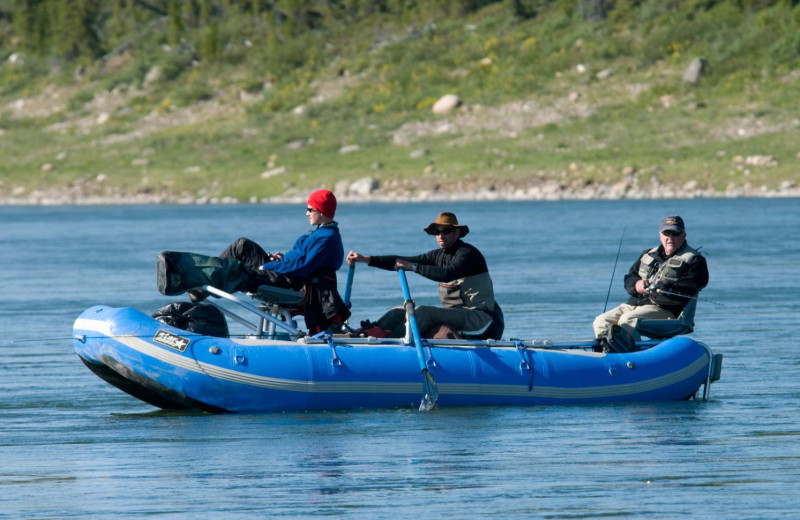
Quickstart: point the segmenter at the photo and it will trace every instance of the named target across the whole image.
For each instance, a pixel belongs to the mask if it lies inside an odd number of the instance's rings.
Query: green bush
[[[71,111],[76,111],[82,109],[84,105],[92,100],[94,96],[94,89],[88,89],[81,91],[69,98],[67,105],[67,109]]]

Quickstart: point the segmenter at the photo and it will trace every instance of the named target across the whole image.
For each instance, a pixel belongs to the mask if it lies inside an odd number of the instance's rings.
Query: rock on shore
[[[569,200],[675,199],[752,197],[759,198],[800,197],[800,186],[787,181],[775,189],[750,184],[732,185],[722,191],[702,186],[694,180],[682,185],[669,185],[650,180],[640,184],[634,179],[628,178],[612,184],[587,183],[579,181],[559,181],[552,179],[525,179],[487,184],[475,179],[465,179],[449,182],[438,179],[419,179],[403,182],[392,181],[382,184],[369,176],[353,182],[341,181],[332,187],[341,202],[400,202],[511,200],[538,200],[542,201]],[[110,205],[143,204],[214,204],[303,202],[309,190],[295,188],[281,195],[268,198],[251,197],[248,201],[229,197],[208,195],[176,194],[147,190],[132,192],[105,187],[101,179],[74,183],[68,187],[34,191],[27,193],[0,191],[0,205]]]

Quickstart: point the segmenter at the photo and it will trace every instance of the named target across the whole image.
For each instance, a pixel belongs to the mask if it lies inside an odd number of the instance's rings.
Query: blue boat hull
[[[185,408],[219,412],[252,413],[328,409],[418,407],[423,387],[416,348],[406,345],[307,343],[264,339],[230,339],[197,335],[163,324],[134,309],[96,306],[85,311],[75,322],[73,343],[78,355],[91,370],[108,382],[142,400],[160,408]],[[678,400],[690,398],[708,381],[711,353],[706,346],[684,336],[665,341],[647,350],[629,354],[601,354],[578,349],[559,350],[530,348],[477,346],[469,343],[459,346],[434,346],[426,350],[428,367],[437,382],[439,406],[505,405],[539,405],[581,403]]]

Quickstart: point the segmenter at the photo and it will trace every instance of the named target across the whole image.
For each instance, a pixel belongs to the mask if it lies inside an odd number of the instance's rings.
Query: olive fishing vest
[[[445,308],[463,307],[470,309],[477,309],[489,312],[494,310],[495,305],[492,280],[488,272],[470,276],[445,283],[443,282],[439,284],[439,294],[442,305]]]
[[[696,250],[685,244],[681,249],[679,254],[675,254],[658,267],[656,265],[657,260],[653,255],[657,253],[658,247],[653,248],[641,257],[638,274],[640,278],[650,284],[663,283],[677,283],[679,280],[690,260],[699,254]]]

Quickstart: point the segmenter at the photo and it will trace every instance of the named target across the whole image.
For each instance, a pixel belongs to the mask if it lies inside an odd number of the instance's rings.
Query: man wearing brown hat
[[[503,330],[502,312],[494,299],[493,286],[485,259],[479,250],[461,239],[469,233],[467,225],[459,225],[456,215],[449,212],[443,212],[423,231],[436,237],[439,248],[417,256],[365,256],[351,250],[347,257],[348,265],[360,262],[386,270],[406,269],[439,283],[439,292],[442,308],[431,306],[420,306],[416,308],[415,314],[420,333],[425,337],[431,337],[443,328],[448,328],[460,336],[470,338],[500,338]],[[372,327],[373,334],[385,337],[402,337],[405,333],[405,312],[403,308],[395,308],[383,315]]]
[[[686,241],[686,233],[683,219],[675,214],[662,218],[659,230],[660,246],[645,250],[631,267],[624,279],[625,289],[631,296],[627,302],[595,318],[593,325],[595,336],[602,343],[608,343],[614,326],[628,335],[635,342],[641,341],[641,336],[637,329],[638,319],[676,319],[691,299],[708,283],[709,275],[705,258],[696,250],[690,247]]]

